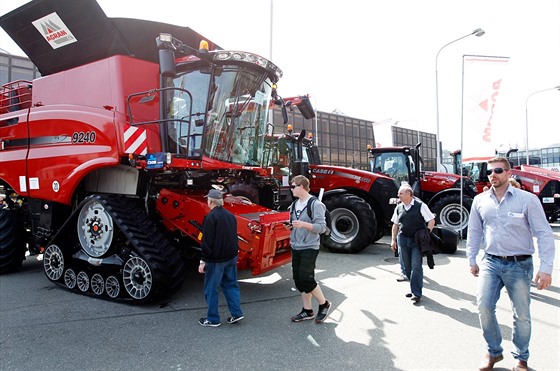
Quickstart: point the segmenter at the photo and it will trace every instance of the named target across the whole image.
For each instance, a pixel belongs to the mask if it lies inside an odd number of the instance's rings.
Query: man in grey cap
[[[223,207],[224,202],[222,194],[218,189],[211,189],[206,197],[208,206],[211,211],[205,218],[203,223],[202,254],[198,272],[205,273],[203,292],[208,306],[207,317],[199,319],[199,324],[206,327],[217,327],[221,325],[218,308],[219,288],[220,286],[226,299],[231,316],[227,318],[227,323],[236,323],[244,318],[240,303],[240,291],[237,280],[237,259],[238,255],[237,222],[234,215]]]

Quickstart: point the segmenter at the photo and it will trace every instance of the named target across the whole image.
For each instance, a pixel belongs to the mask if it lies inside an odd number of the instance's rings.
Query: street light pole
[[[560,91],[560,85],[555,87],[539,90],[532,93],[526,98],[526,164],[530,166],[529,159],[529,144],[528,135],[529,131],[528,116],[528,102],[530,97],[538,93],[539,93],[551,90],[555,90],[555,89]]]
[[[441,47],[436,55],[435,62],[436,101],[436,171],[440,170],[439,169],[439,165],[441,162],[440,136],[439,131],[439,95],[438,88],[439,90],[438,77],[438,59],[439,55],[443,49],[449,45],[472,35],[479,37],[483,36],[485,33],[485,31],[479,28],[477,28],[470,33],[466,35],[447,43]]]

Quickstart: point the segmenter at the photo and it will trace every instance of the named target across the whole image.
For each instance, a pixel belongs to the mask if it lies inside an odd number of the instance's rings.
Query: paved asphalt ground
[[[354,255],[340,255],[323,252],[319,255],[317,277],[333,306],[329,318],[322,325],[311,322],[292,323],[289,318],[301,309],[300,295],[293,290],[289,265],[259,277],[251,277],[246,271],[240,274],[243,310],[246,318],[238,324],[228,325],[225,320],[229,313],[221,300],[222,326],[218,328],[202,328],[196,321],[205,314],[201,275],[193,268],[186,274],[184,288],[168,303],[137,306],[116,303],[71,293],[49,282],[37,257],[28,258],[20,272],[0,276],[0,370],[331,370],[476,370],[485,351],[475,303],[476,278],[470,275],[463,242],[455,255],[437,255],[435,269],[431,270],[425,265],[424,297],[416,306],[404,296],[408,291],[408,283],[397,283],[398,263],[384,238],[361,253]],[[556,238],[556,256],[552,287],[545,291],[532,290],[533,331],[529,367],[534,370],[558,370],[560,346],[560,277],[559,270],[560,224],[553,225]],[[513,365],[511,337],[511,313],[508,298],[504,293],[498,304],[498,315],[504,338],[505,359],[497,365],[496,370],[509,370]]]

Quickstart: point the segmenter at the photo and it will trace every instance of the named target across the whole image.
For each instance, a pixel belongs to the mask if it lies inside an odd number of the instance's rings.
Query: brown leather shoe
[[[503,355],[499,355],[494,357],[489,354],[487,354],[481,362],[479,366],[479,370],[482,371],[489,371],[493,370],[494,364],[502,360],[503,360]]]
[[[527,361],[521,360],[517,360],[517,362],[512,369],[514,371],[528,371],[528,366]]]

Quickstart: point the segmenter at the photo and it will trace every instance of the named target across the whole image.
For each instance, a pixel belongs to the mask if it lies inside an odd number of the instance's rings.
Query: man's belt
[[[533,256],[529,255],[525,255],[509,256],[500,256],[489,254],[488,254],[490,257],[501,260],[506,261],[524,261],[531,258]]]

